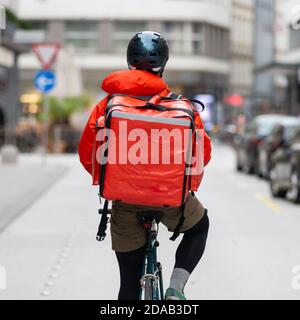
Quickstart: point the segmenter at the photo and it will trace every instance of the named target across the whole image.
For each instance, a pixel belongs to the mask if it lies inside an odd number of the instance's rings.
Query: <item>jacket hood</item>
[[[149,72],[141,70],[125,70],[111,73],[104,79],[102,85],[102,89],[109,94],[114,94],[119,93],[124,94],[145,96],[150,95],[154,95],[168,89],[167,85],[162,78]]]

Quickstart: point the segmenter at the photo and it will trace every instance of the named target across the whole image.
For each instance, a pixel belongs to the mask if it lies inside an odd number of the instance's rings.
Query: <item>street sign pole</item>
[[[6,27],[6,11],[4,7],[0,3],[0,44],[2,40],[2,29],[3,31]]]
[[[49,97],[48,93],[54,88],[56,84],[56,80],[55,73],[49,70],[54,62],[60,48],[60,43],[43,43],[41,44],[33,44],[32,47],[34,53],[35,53],[43,68],[43,70],[38,72],[37,73],[34,80],[34,84],[37,89],[43,93],[43,113],[44,117],[43,121],[42,150],[42,165],[46,166],[47,160],[47,156],[49,136]]]
[[[46,166],[47,162],[47,156],[49,136],[49,97],[47,93],[46,92],[43,96],[43,109],[44,117],[43,140],[42,159],[42,166]]]
[[[49,97],[48,93],[55,87],[56,83],[56,78],[54,72],[53,72],[49,70],[42,70],[37,73],[35,77],[34,82],[35,87],[43,93],[43,123],[42,146],[42,165],[46,165],[47,159],[46,161],[47,155],[48,146],[49,126]]]

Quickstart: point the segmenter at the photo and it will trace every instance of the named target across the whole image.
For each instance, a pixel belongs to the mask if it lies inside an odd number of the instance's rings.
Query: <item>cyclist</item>
[[[145,31],[136,34],[129,43],[127,51],[127,59],[129,70],[121,71],[112,73],[105,78],[102,84],[102,89],[110,95],[114,93],[138,96],[151,96],[163,92],[167,95],[171,92],[162,78],[165,67],[169,57],[169,51],[167,43],[163,36],[155,32]],[[139,300],[140,283],[144,256],[144,248],[146,241],[145,231],[136,219],[136,212],[152,208],[143,206],[126,204],[114,200],[112,204],[111,227],[112,249],[115,251],[120,271],[120,288],[118,296],[118,300]],[[168,289],[166,290],[165,299],[170,300],[185,300],[184,289],[190,275],[202,257],[205,248],[209,225],[209,221],[206,211],[195,195],[189,194],[186,203],[184,214],[185,219],[180,231],[183,235],[176,252],[176,258]],[[79,146],[80,161],[89,173],[93,175],[94,169],[92,163],[93,146],[95,138],[95,122],[103,114],[108,102],[108,96],[96,105],[84,130]],[[180,208],[159,208],[162,213],[161,222],[166,225],[169,231],[174,231],[180,216]],[[204,140],[204,165],[208,165],[211,155],[211,146],[209,137],[205,133]]]

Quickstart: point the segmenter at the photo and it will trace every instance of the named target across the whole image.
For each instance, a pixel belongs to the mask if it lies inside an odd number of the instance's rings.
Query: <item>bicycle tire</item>
[[[153,300],[153,282],[150,278],[146,278],[145,281],[145,300]]]

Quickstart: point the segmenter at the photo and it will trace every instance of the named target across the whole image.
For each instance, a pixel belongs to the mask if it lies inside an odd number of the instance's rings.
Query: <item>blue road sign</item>
[[[44,93],[48,93],[49,92],[54,88],[56,84],[56,80],[55,73],[51,71],[47,70],[38,71],[34,79],[34,86],[39,90]]]

